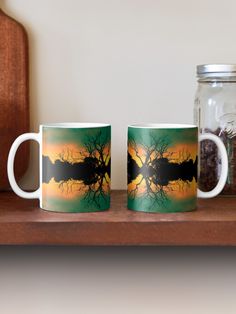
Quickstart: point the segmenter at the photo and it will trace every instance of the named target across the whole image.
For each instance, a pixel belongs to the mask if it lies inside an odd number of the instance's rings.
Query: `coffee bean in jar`
[[[225,187],[221,194],[226,195],[236,195],[236,65],[219,64],[197,65],[198,87],[195,98],[194,117],[195,123],[198,125],[200,133],[212,133],[220,137],[225,145],[227,151],[229,163],[229,173]],[[202,141],[200,148],[201,152],[200,156],[200,166],[199,187],[204,191],[209,191],[216,186],[221,170],[221,162],[216,145],[210,141]]]

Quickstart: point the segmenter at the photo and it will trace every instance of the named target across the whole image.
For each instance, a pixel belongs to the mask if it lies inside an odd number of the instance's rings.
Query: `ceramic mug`
[[[18,137],[13,144],[10,150],[8,160],[8,175],[10,184],[14,192],[21,197],[31,199],[39,199],[41,208],[49,211],[64,212],[81,212],[102,211],[108,209],[110,205],[110,172],[111,158],[110,154],[111,126],[107,124],[87,123],[59,123],[57,124],[41,125],[39,133],[27,133]],[[33,192],[26,192],[19,188],[16,182],[14,174],[14,160],[16,152],[20,144],[27,140],[34,140],[38,142],[40,155],[40,185],[38,190]]]
[[[138,124],[128,126],[128,208],[132,210],[150,212],[172,212],[191,211],[197,208],[197,197],[206,198],[210,198],[219,194],[222,190],[226,182],[228,171],[228,161],[226,149],[222,141],[216,136],[212,134],[208,134],[198,135],[198,129],[195,125],[173,124]],[[198,165],[198,151],[199,141],[210,140],[217,145],[221,158],[221,174],[218,183],[214,189],[208,192],[200,191],[197,187]]]

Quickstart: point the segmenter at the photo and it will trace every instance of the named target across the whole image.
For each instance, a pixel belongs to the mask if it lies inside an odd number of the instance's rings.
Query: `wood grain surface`
[[[33,245],[182,245],[202,245],[206,246],[213,245],[236,245],[236,198],[225,198],[221,197],[207,200],[200,200],[197,211],[184,213],[164,214],[154,214],[130,211],[126,207],[126,191],[113,191],[111,208],[109,211],[97,213],[77,213],[71,214],[47,212],[39,208],[37,200],[28,200],[22,199],[9,192],[0,193],[0,244]]]
[[[28,40],[27,35],[23,26],[8,16],[0,9],[0,149],[1,153],[0,172],[0,190],[5,190],[9,188],[9,185],[7,177],[7,159],[10,147],[16,137],[21,134],[29,131],[29,80],[28,57]],[[15,166],[16,177],[20,178],[23,175],[27,168],[29,159],[29,143],[24,143],[20,148],[17,154]]]

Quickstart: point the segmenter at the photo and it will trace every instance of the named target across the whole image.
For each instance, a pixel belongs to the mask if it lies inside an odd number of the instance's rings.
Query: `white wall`
[[[6,11],[24,24],[29,34],[31,55],[31,129],[36,132],[40,123],[63,121],[74,121],[109,122],[113,125],[112,170],[112,188],[125,188],[126,176],[126,127],[131,122],[192,122],[193,99],[195,88],[195,64],[214,62],[236,62],[236,43],[235,39],[236,19],[236,1],[192,0],[62,0],[0,0]],[[106,250],[55,250],[33,251],[18,249],[14,253],[1,249],[0,266],[0,282],[1,314],[56,313],[106,314],[181,313],[236,313],[235,295],[236,279],[235,264],[236,258],[234,250],[189,250],[177,249],[166,253],[164,249],[150,249],[136,250],[132,249]],[[36,151],[34,148],[30,168],[23,184],[29,187],[36,186]]]
[[[126,128],[129,123],[138,122],[192,122],[193,100],[196,82],[195,75],[195,64],[214,62],[236,62],[236,44],[234,39],[236,2],[228,0],[221,2],[213,0],[200,0],[196,1],[184,0],[175,1],[161,0],[64,0],[0,0],[4,9],[11,15],[23,23],[29,33],[31,56],[31,129],[37,132],[39,123],[72,121],[109,122],[113,125],[112,138],[112,188],[126,188]],[[34,153],[29,171],[24,181],[25,185],[32,186],[36,162]]]

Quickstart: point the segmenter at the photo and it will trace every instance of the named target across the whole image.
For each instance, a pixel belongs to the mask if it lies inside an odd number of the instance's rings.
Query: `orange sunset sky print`
[[[195,179],[190,182],[186,182],[179,180],[177,181],[171,181],[168,185],[163,187],[163,191],[171,197],[175,199],[184,199],[194,197],[196,194],[197,185]],[[141,196],[146,194],[147,188],[146,183],[141,174],[139,176],[128,185],[128,190],[131,191],[135,190],[137,184],[139,185],[138,187],[137,196]],[[149,187],[155,192],[158,191],[158,187],[153,184]]]
[[[187,158],[192,159],[194,162],[196,158],[198,150],[198,145],[195,143],[178,143],[170,147],[169,146],[167,150],[164,154],[163,157],[167,157],[168,156],[170,161],[178,163],[183,161]],[[146,157],[146,153],[145,150],[142,145],[138,145],[138,157],[135,150],[132,145],[132,144],[129,143],[128,147],[128,151],[129,153],[136,162],[140,168],[142,166],[142,162],[144,162]]]
[[[61,160],[62,158],[67,161],[73,163],[77,162],[81,162],[84,158],[84,157],[88,156],[87,150],[82,146],[77,145],[79,144],[71,143],[53,144],[45,142],[44,144],[43,142],[43,150],[42,152],[44,156],[48,156],[52,162],[53,164],[57,160]]]
[[[54,178],[52,178],[49,183],[43,183],[42,186],[42,192],[45,198],[46,197],[50,197],[67,200],[71,200],[85,195],[89,188],[88,186],[81,184],[81,181],[77,180],[69,180],[66,182],[56,182]],[[106,173],[106,178],[103,179],[103,189],[104,193],[109,193],[110,189],[109,185],[110,181],[110,178],[109,178]],[[97,185],[99,184],[98,182]],[[96,185],[95,188],[96,190]]]
[[[85,159],[84,158],[89,156],[89,154],[86,148],[81,145],[80,145],[73,143],[66,143],[58,144],[44,143],[43,146],[42,152],[44,156],[48,156],[53,164],[57,160],[63,160],[73,164],[76,163],[81,162]],[[108,156],[110,148],[108,143],[103,150],[104,156]],[[110,157],[105,159],[108,164]],[[98,155],[95,151],[95,156]]]

